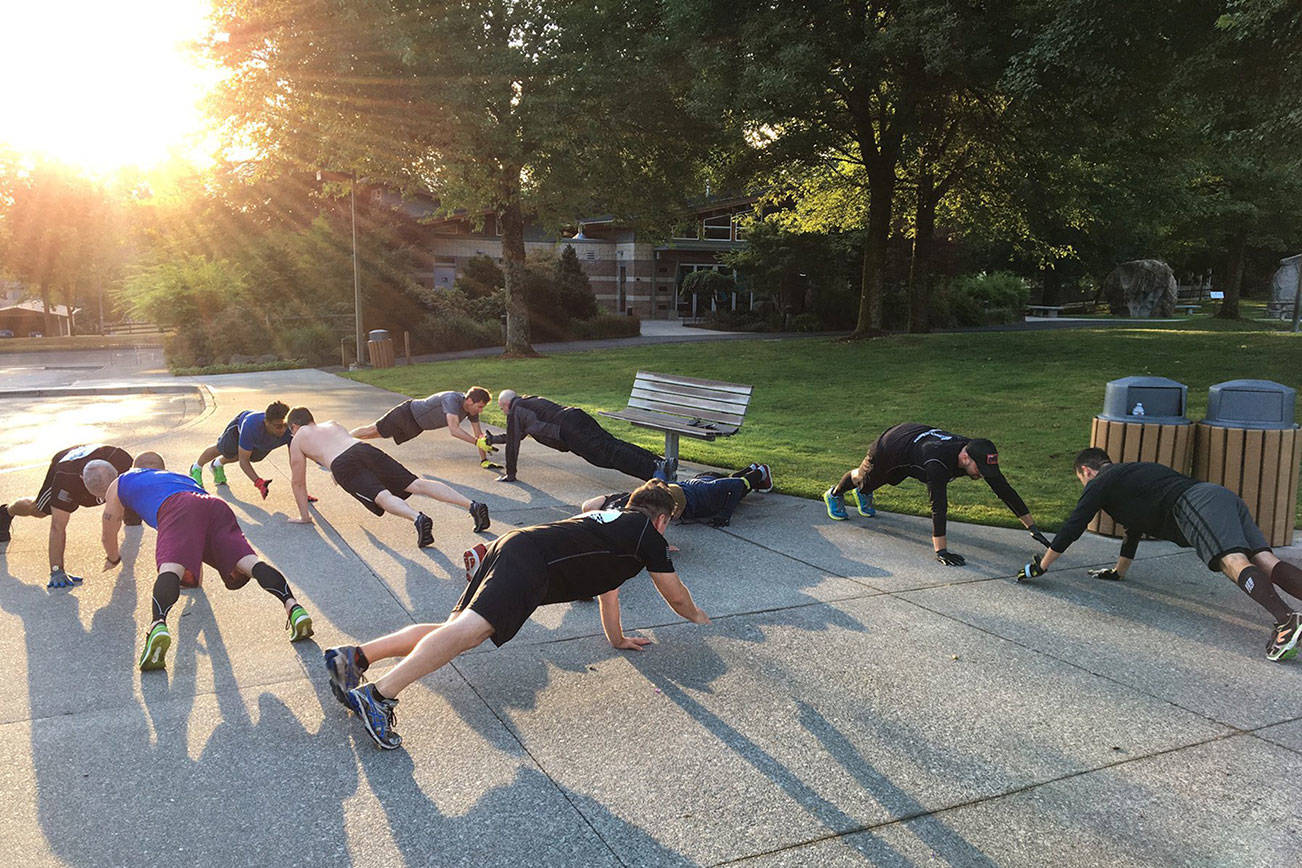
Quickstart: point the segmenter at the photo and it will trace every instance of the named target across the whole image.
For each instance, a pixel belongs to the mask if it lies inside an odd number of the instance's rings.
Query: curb
[[[171,384],[149,385],[139,385],[67,387],[57,387],[9,390],[0,390],[0,398],[53,397],[88,395],[170,394],[196,393],[202,398],[205,390],[199,385],[185,384]]]

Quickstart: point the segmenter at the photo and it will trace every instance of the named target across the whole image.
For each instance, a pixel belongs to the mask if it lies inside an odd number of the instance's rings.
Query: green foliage
[[[816,314],[808,313],[804,313],[796,316],[791,320],[791,330],[797,332],[813,332],[823,330],[823,325],[820,319]]]
[[[938,311],[933,316],[937,325],[977,326],[1014,323],[1022,321],[1029,298],[1029,288],[1022,278],[1007,272],[995,272],[966,275],[955,279],[950,284]]]
[[[610,338],[637,337],[641,332],[641,319],[634,315],[622,315],[604,312],[598,314],[587,320],[575,320],[570,325],[570,337],[574,340],[594,340]]]
[[[719,304],[729,303],[732,294],[737,290],[736,280],[730,275],[715,270],[697,270],[688,274],[682,282],[681,289],[683,293],[697,295],[701,306],[706,307],[712,299]]]
[[[454,284],[454,288],[464,293],[467,297],[474,298],[487,297],[505,288],[505,276],[490,256],[480,255],[471,258],[463,264]]]

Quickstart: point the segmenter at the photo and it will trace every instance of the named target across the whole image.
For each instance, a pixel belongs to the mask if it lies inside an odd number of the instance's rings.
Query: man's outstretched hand
[[[1123,575],[1113,568],[1088,569],[1088,574],[1095,579],[1114,581],[1119,581],[1123,580]]]
[[[630,650],[643,651],[646,645],[652,644],[652,640],[646,638],[634,636],[625,636],[618,642],[612,644],[613,647],[619,650]]]
[[[965,559],[962,555],[951,552],[947,549],[941,549],[936,552],[936,560],[940,563],[947,566],[962,566],[966,563]]]
[[[258,478],[254,484],[264,500],[268,497],[269,487],[272,481],[266,479]]]
[[[1023,566],[1017,575],[1017,581],[1021,582],[1026,580],[1044,575],[1046,571],[1040,561],[1040,555],[1033,555],[1032,560]]]

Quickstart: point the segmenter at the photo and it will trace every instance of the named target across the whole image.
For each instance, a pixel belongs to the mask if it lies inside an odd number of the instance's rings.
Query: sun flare
[[[199,102],[218,80],[218,74],[193,53],[190,44],[206,35],[212,0],[42,0],[0,0],[0,81],[4,81],[0,109],[0,143],[23,154],[59,160],[98,173],[128,166],[149,168],[173,155],[201,161],[208,129]]]

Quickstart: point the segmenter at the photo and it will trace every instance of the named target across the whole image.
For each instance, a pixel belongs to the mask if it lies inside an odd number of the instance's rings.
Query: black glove
[[[483,438],[486,444],[492,446],[506,443],[508,438],[505,434],[494,434],[488,431],[484,431]]]
[[[725,527],[730,524],[730,517],[722,516],[716,516],[708,520],[709,526],[717,528]]]
[[[956,553],[952,553],[947,549],[941,549],[936,552],[936,560],[942,564],[949,566],[963,566],[966,562],[964,557]]]
[[[495,471],[500,471],[504,470],[504,466],[493,462],[488,459],[481,460],[481,466],[483,469]]]
[[[1017,575],[1017,581],[1021,582],[1027,579],[1038,577],[1043,575],[1046,571],[1041,565],[1039,554],[1033,556],[1032,560],[1023,566]]]
[[[1113,581],[1119,581],[1123,580],[1123,575],[1118,572],[1113,568],[1100,568],[1087,571],[1092,578]]]
[[[508,483],[517,481],[514,474],[505,474],[496,478],[496,482],[506,482]]]
[[[1037,525],[1033,524],[1028,528],[1030,534],[1035,541],[1047,548],[1051,547],[1051,542],[1041,532]]]

